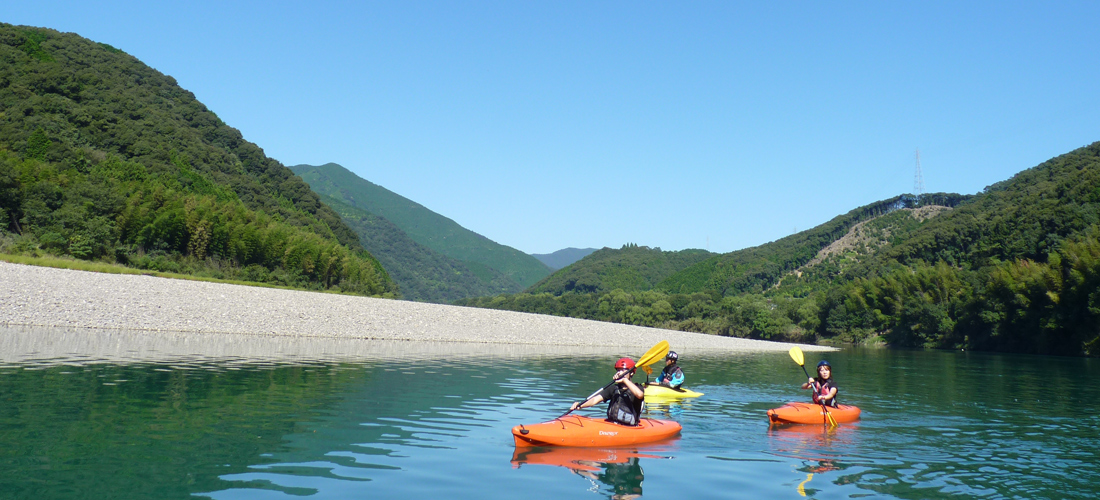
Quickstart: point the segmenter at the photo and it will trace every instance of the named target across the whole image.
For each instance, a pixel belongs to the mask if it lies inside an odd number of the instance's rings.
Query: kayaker
[[[675,389],[679,389],[684,382],[685,377],[682,369],[678,364],[678,354],[670,350],[666,356],[666,365],[657,379],[657,384]]]
[[[838,406],[837,399],[838,388],[832,377],[831,366],[828,361],[823,360],[818,363],[817,368],[818,377],[814,378],[809,378],[807,383],[802,385],[802,389],[814,389],[813,402],[819,404],[823,404],[834,408]]]
[[[607,416],[608,420],[625,425],[638,425],[640,416],[642,404],[644,400],[644,390],[633,382],[631,378],[635,372],[635,362],[629,358],[621,358],[615,363],[616,373],[612,382],[597,394],[582,402],[573,402],[570,411],[590,407],[605,401],[609,402]]]

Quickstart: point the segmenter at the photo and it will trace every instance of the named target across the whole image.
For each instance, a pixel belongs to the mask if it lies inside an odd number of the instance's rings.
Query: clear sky
[[[1027,168],[1100,139],[1100,2],[1013,1],[874,2],[440,1],[303,2],[241,1],[35,1],[0,4],[0,22],[52,28],[115,46],[170,76],[271,157],[287,165],[336,163],[493,240],[529,253],[547,253],[568,247],[618,247],[628,242],[668,250],[702,248],[721,253],[758,245],[815,226],[859,206],[914,190],[915,153],[919,148],[925,192],[976,193]]]

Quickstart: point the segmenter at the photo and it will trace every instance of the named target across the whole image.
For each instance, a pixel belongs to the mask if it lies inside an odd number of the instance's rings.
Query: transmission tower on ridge
[[[914,182],[914,195],[917,197],[918,201],[924,192],[924,185],[920,163],[920,153],[918,148],[915,154],[916,162]]]

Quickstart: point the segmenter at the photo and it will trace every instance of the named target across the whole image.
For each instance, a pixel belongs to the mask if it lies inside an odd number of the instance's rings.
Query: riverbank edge
[[[0,324],[44,327],[256,335],[282,337],[429,342],[456,342],[527,345],[644,348],[666,339],[674,350],[761,352],[788,350],[793,344],[727,337],[534,314],[324,293],[174,279],[132,274],[110,274],[0,262]],[[833,351],[833,347],[798,344],[805,351]]]

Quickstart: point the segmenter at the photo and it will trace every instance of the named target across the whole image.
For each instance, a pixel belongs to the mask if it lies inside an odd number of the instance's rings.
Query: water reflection
[[[605,490],[609,497],[615,499],[631,499],[641,497],[644,474],[640,459],[667,459],[671,457],[640,451],[636,449],[611,449],[564,447],[515,448],[511,462],[514,468],[530,464],[562,467],[590,481],[591,486],[587,491],[600,492],[600,484],[607,486]]]
[[[787,354],[694,355],[691,367],[692,384],[706,396],[678,402],[646,402],[647,417],[680,421],[684,429],[674,447],[561,458],[567,448],[517,456],[509,429],[518,423],[547,421],[606,381],[606,365],[626,353],[576,353],[566,348],[377,342],[329,343],[323,340],[83,330],[46,331],[0,327],[0,497],[17,499],[150,498],[284,499],[295,495],[316,499],[445,497],[458,499],[575,498],[588,488],[605,497],[644,494],[651,498],[737,496],[754,498],[859,497],[919,499],[953,497],[1018,498],[1092,497],[1100,494],[1100,384],[1100,365],[1093,360],[958,353],[845,350],[829,357],[844,370],[845,400],[864,409],[863,420],[831,429],[822,425],[769,427],[765,411],[802,394],[792,382]]]

